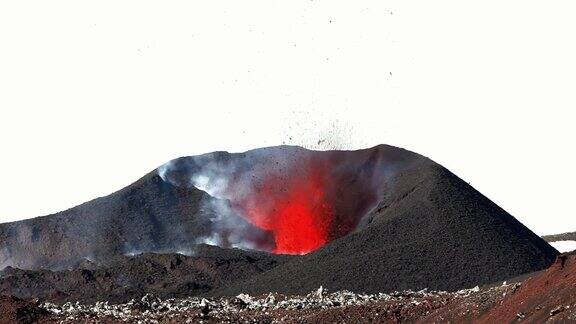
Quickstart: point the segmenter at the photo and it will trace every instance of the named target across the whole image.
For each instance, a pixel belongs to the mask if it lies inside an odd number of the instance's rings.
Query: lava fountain
[[[237,247],[262,250],[283,254],[304,254],[317,249],[329,242],[353,231],[370,209],[374,207],[385,190],[387,173],[391,171],[398,157],[388,155],[382,147],[356,151],[310,151],[302,148],[282,146],[233,154],[222,152],[178,159],[162,167],[159,171],[162,178],[176,185],[191,185],[206,192],[218,200],[218,217],[212,219],[212,232],[206,241],[225,247]]]
[[[298,175],[288,178],[284,178],[277,175],[271,175],[265,178],[263,186],[254,194],[247,198],[250,201],[243,201],[236,205],[250,223],[273,234],[275,246],[274,252],[285,254],[303,254],[314,250],[326,244],[330,238],[330,227],[334,217],[333,207],[327,196],[326,192],[329,181],[326,171],[317,165],[310,164],[306,167],[300,168]]]

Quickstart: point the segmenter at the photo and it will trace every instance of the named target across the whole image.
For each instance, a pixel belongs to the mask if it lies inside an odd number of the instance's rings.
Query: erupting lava
[[[240,154],[231,154],[223,152],[176,160],[159,169],[160,176],[178,186],[188,183],[217,199],[205,200],[207,210],[214,211],[218,217],[211,217],[209,233],[200,239],[226,248],[237,247],[266,251],[281,254],[304,254],[315,250],[334,240],[349,234],[360,224],[362,219],[377,203],[385,188],[385,175],[388,169],[384,165],[383,151],[373,149],[357,151],[311,151],[289,146],[267,151],[255,150]]]
[[[321,165],[308,164],[307,168],[298,172],[296,176],[288,177],[283,177],[276,175],[270,175],[265,178],[262,186],[248,204],[243,204],[248,221],[262,229],[272,232],[275,242],[275,248],[274,253],[291,254],[303,254],[314,250],[328,243],[330,227],[334,217],[333,207],[329,203],[326,196],[328,177]]]

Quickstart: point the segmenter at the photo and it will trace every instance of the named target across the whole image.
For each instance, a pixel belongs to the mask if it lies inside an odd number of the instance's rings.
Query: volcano
[[[392,146],[381,145],[368,149],[353,151],[314,151],[292,146],[263,148],[241,153],[218,152],[174,159],[124,189],[57,214],[0,225],[0,267],[8,267],[0,281],[1,292],[23,297],[58,293],[65,297],[67,286],[78,290],[78,274],[64,269],[79,268],[88,260],[92,266],[80,275],[100,283],[87,286],[101,297],[114,289],[116,301],[121,299],[118,294],[123,276],[111,277],[112,271],[96,269],[110,267],[112,258],[116,267],[122,268],[123,262],[132,262],[130,256],[146,252],[146,260],[154,259],[156,255],[178,253],[188,255],[191,259],[182,263],[201,271],[185,275],[170,274],[170,285],[163,284],[161,275],[147,277],[156,292],[169,298],[170,292],[161,287],[178,286],[180,296],[187,287],[198,287],[202,277],[202,289],[190,289],[191,293],[226,295],[269,292],[306,293],[321,285],[334,290],[346,289],[361,292],[374,292],[423,288],[453,290],[491,283],[547,268],[554,260],[558,252],[509,214],[448,170],[424,156]],[[249,276],[227,276],[225,281],[215,279],[212,268],[194,252],[199,244],[215,245],[209,260],[217,260],[217,273],[234,272],[238,263],[244,267],[255,260],[251,250],[258,250],[258,260],[273,260],[265,266],[252,267]],[[147,293],[146,284],[139,283],[137,292]],[[279,259],[266,254],[291,254]],[[138,270],[130,282],[138,281]],[[17,292],[10,283],[19,282]],[[102,283],[110,281],[104,290]]]

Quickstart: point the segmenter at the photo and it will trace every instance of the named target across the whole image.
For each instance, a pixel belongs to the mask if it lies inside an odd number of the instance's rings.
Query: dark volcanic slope
[[[0,267],[10,266],[22,268],[63,268],[84,258],[95,260],[102,260],[114,255],[119,255],[132,252],[161,250],[180,245],[187,245],[186,236],[206,231],[208,217],[189,217],[193,215],[212,212],[199,210],[200,200],[211,199],[207,194],[194,188],[177,188],[163,181],[156,173],[152,172],[128,187],[106,197],[96,199],[68,210],[53,215],[16,222],[0,224]]]
[[[216,215],[207,202],[216,200],[204,192],[193,187],[177,187],[168,182],[163,181],[154,170],[133,184],[108,196],[96,199],[65,211],[51,215],[16,222],[0,224],[0,269],[9,266],[27,269],[41,268],[62,269],[71,266],[84,259],[96,261],[104,261],[113,256],[146,252],[176,252],[188,250],[190,246],[196,244],[199,237],[206,236],[210,231],[210,219]]]
[[[374,211],[369,214],[365,226],[354,233],[333,242],[317,251],[249,280],[215,292],[215,294],[233,295],[240,292],[259,293],[269,291],[280,291],[290,293],[304,293],[322,285],[332,290],[346,289],[359,292],[376,292],[424,288],[444,290],[452,290],[504,280],[522,274],[546,268],[553,262],[558,252],[511,216],[449,171],[428,159],[422,159],[420,163],[400,173],[393,179],[395,190],[387,194]]]
[[[45,270],[22,270],[9,267],[0,272],[0,295],[9,295],[21,298],[38,298],[55,302],[75,301],[92,302],[105,300],[111,302],[126,302],[132,299],[138,299],[148,293],[163,298],[185,297],[205,293],[217,287],[225,286],[233,282],[255,276],[288,261],[292,256],[276,255],[262,252],[227,249],[204,245],[199,245],[192,248],[193,257],[179,254],[157,254],[149,253],[132,256],[118,256],[103,264],[86,263],[73,269],[57,271]]]

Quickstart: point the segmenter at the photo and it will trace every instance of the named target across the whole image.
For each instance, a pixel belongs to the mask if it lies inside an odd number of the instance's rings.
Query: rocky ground
[[[328,292],[322,287],[306,295],[287,296],[273,293],[259,296],[240,295],[230,298],[212,298],[192,297],[176,299],[161,299],[149,294],[140,299],[120,304],[114,304],[104,301],[88,304],[69,302],[59,305],[46,301],[20,299],[12,297],[0,297],[0,310],[4,316],[0,322],[79,323],[115,323],[119,322],[140,323],[272,323],[276,322],[295,323],[315,323],[326,322],[349,323],[372,323],[423,322],[430,323],[461,322],[500,323],[504,322],[553,323],[576,322],[576,255],[561,255],[549,269],[520,282],[501,283],[488,287],[467,289],[454,292],[432,291],[427,290],[372,294],[358,294],[347,291]]]
[[[257,297],[241,294],[233,298],[209,299],[194,297],[182,299],[171,299],[163,300],[151,295],[147,295],[141,299],[123,304],[111,305],[104,301],[89,305],[83,305],[79,303],[66,303],[61,306],[47,302],[38,305],[41,312],[49,314],[46,318],[47,322],[55,321],[67,323],[88,322],[116,322],[120,321],[137,322],[165,322],[170,323],[193,322],[277,322],[308,322],[331,321],[414,320],[448,305],[472,300],[476,301],[489,300],[488,304],[492,305],[503,296],[516,290],[520,284],[512,284],[488,289],[484,291],[477,287],[452,293],[445,292],[411,291],[396,292],[389,294],[357,294],[346,291],[328,293],[321,288],[304,296],[285,296],[273,294]]]
[[[58,271],[42,270],[25,270],[8,267],[0,272],[0,294],[13,296],[25,299],[38,298],[60,304],[69,301],[78,301],[88,304],[103,300],[113,303],[124,303],[132,299],[139,299],[149,293],[164,299],[169,298],[182,298],[191,296],[204,295],[211,290],[241,280],[257,275],[289,260],[290,256],[234,249],[226,249],[205,245],[194,246],[193,257],[179,254],[160,254],[148,253],[131,256],[120,256],[101,264],[86,262],[77,268]]]
[[[549,242],[554,242],[558,241],[571,240],[576,241],[576,232],[568,232],[559,234],[552,235],[548,235],[541,237],[545,240]]]

